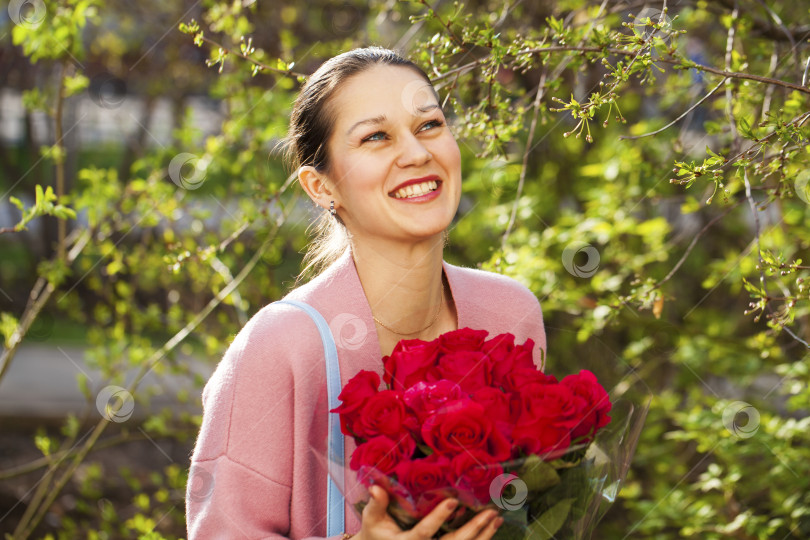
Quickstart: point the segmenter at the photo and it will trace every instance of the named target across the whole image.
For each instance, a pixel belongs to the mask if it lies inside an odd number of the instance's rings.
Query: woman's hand
[[[361,531],[355,536],[356,540],[390,540],[394,537],[398,540],[424,540],[434,538],[441,527],[450,517],[458,506],[458,501],[454,499],[447,499],[443,501],[411,529],[403,532],[387,512],[389,498],[387,492],[379,486],[370,486],[369,491],[371,497],[362,514],[362,522]],[[480,512],[472,519],[462,527],[455,531],[441,536],[441,540],[489,540],[504,521],[495,510],[488,509]]]

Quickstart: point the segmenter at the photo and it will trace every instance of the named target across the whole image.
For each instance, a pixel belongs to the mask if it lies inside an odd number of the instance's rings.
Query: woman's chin
[[[381,222],[358,224],[346,223],[347,228],[355,243],[366,241],[374,243],[387,240],[398,242],[420,243],[444,236],[445,232],[450,226],[455,215],[450,213],[450,209],[438,209],[428,212],[408,212],[403,215],[399,213],[391,214],[386,223]]]
[[[409,223],[408,226],[403,227],[403,237],[411,240],[415,242],[424,241],[428,241],[440,236],[443,237],[453,219],[436,219],[427,221]]]
[[[449,221],[444,227],[438,224],[431,226],[421,226],[402,228],[397,231],[389,231],[388,234],[384,234],[379,231],[368,231],[351,233],[350,236],[353,244],[376,244],[385,243],[398,244],[406,246],[414,246],[420,244],[424,244],[432,247],[437,242],[443,242],[445,233],[449,225]]]

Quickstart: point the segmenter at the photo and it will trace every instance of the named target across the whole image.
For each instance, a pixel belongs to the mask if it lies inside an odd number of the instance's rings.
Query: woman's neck
[[[444,240],[442,235],[428,242],[398,246],[352,242],[352,253],[359,277],[374,317],[382,354],[389,354],[399,339],[433,339],[441,333],[455,329],[456,315],[449,288],[443,284],[442,260]]]

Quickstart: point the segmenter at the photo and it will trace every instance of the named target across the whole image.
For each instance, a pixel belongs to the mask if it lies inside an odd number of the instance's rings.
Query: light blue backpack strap
[[[344,498],[334,481],[333,476],[342,474],[344,462],[344,436],[340,429],[339,416],[335,413],[330,413],[328,419],[328,432],[329,470],[327,490],[327,536],[337,536],[345,532],[345,511]],[[323,344],[326,364],[328,402],[330,410],[340,406],[338,396],[341,390],[341,384],[336,346],[334,339],[328,324],[321,314],[313,307],[305,303],[292,300],[281,300],[277,302],[292,305],[306,312],[315,322]]]

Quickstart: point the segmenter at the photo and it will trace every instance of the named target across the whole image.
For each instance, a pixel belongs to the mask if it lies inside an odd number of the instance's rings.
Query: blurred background
[[[448,261],[517,277],[535,292],[543,305],[549,345],[548,371],[560,377],[587,367],[609,382],[612,397],[654,398],[627,481],[600,527],[599,538],[810,538],[810,328],[807,285],[810,235],[810,171],[808,150],[810,4],[785,0],[741,0],[654,2],[567,0],[352,2],[14,0],[0,8],[0,448],[0,531],[12,538],[184,538],[184,496],[190,455],[199,425],[201,389],[234,335],[254,313],[295,286],[314,211],[286,170],[278,150],[297,88],[325,59],[350,48],[372,44],[395,48],[418,63],[433,78],[462,150],[464,194],[445,255]],[[190,496],[207,496],[203,485]]]

